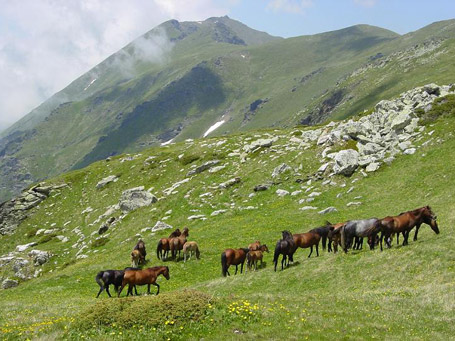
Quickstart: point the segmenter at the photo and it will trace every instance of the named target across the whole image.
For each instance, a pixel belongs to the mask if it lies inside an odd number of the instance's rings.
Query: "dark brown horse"
[[[332,224],[330,222],[326,221],[326,224],[323,226],[315,228],[309,231],[309,232],[314,233],[316,233],[320,235],[321,239],[322,247],[324,251],[326,248],[328,236],[329,232],[334,228]],[[328,252],[331,252],[331,245],[329,242],[329,247]]]
[[[179,254],[179,259],[180,257],[180,253],[183,248],[184,244],[187,242],[187,238],[189,235],[189,230],[186,226],[180,236],[172,238],[169,242],[169,246],[171,253],[172,258],[174,259],[176,258],[177,250]]]
[[[243,273],[243,268],[249,249],[245,248],[241,248],[237,249],[227,249],[222,253],[221,258],[222,274],[223,276],[230,275],[228,268],[232,265],[236,266],[235,274],[237,274],[238,269],[238,265],[241,265],[240,273]]]
[[[311,255],[313,251],[313,246],[316,246],[316,252],[318,257],[319,255],[318,250],[319,242],[322,236],[318,233],[314,232],[309,232],[297,234],[293,234],[293,238],[295,245],[295,249],[299,248],[306,248],[310,247],[311,249],[308,258],[312,256]]]
[[[100,287],[100,289],[96,297],[97,299],[102,292],[102,291],[106,290],[109,297],[112,297],[109,291],[109,286],[114,284],[114,289],[118,294],[118,288],[121,287],[124,276],[125,270],[140,270],[137,268],[128,267],[123,270],[105,270],[101,271],[96,275],[95,280]],[[137,292],[136,287],[134,287],[136,295],[138,295]]]
[[[383,250],[382,242],[385,237],[387,247],[391,248],[390,237],[393,233],[397,234],[402,233],[404,238],[403,246],[408,244],[409,231],[416,227],[415,239],[417,239],[417,233],[422,223],[428,224],[436,234],[440,233],[436,219],[437,219],[430,206],[425,206],[411,211],[405,212],[397,216],[389,216],[379,220],[378,225],[381,232],[380,242],[381,250]]]
[[[178,228],[170,234],[168,238],[161,238],[158,243],[156,253],[157,251],[157,257],[158,259],[162,259],[167,258],[169,251],[170,251],[169,242],[171,239],[177,237],[181,235],[181,232],[179,228]]]
[[[282,238],[277,243],[275,249],[273,263],[274,261],[274,271],[276,271],[279,255],[283,255],[281,265],[283,270],[287,260],[287,265],[289,265],[289,262],[293,262],[293,255],[296,249],[294,240],[292,234],[288,231],[282,231]]]
[[[250,250],[247,256],[247,263],[248,269],[252,270],[250,269],[254,266],[254,270],[257,270],[257,264],[259,260],[261,263],[261,268],[263,265],[263,253],[265,252],[269,253],[268,247],[264,244],[265,245],[260,245],[256,250],[252,251]]]
[[[146,255],[147,255],[144,241],[141,239],[140,238],[138,242],[136,245],[133,249],[133,251],[136,250],[138,250],[140,254],[140,264],[145,264],[146,262]]]
[[[168,280],[170,279],[169,270],[168,266],[156,266],[158,267],[148,268],[143,270],[131,271],[127,270],[124,275],[121,287],[118,293],[119,298],[124,287],[128,284],[127,296],[132,295],[132,290],[135,285],[148,285],[147,294],[151,294],[150,289],[151,284],[155,285],[158,289],[156,295],[158,295],[160,290],[160,286],[156,282],[158,276],[162,275]]]

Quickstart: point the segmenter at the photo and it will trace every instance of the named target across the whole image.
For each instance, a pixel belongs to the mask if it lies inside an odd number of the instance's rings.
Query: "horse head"
[[[284,230],[283,232],[282,230],[282,235],[283,239],[293,239],[293,237],[290,231],[286,230]]]
[[[163,271],[163,276],[168,280],[170,279],[169,268],[168,266],[165,266],[164,273]]]
[[[263,252],[269,252],[269,250],[266,244],[264,244],[260,246],[260,250]]]
[[[430,206],[425,206],[424,209],[424,222],[428,224],[435,233],[438,234],[440,233],[437,222],[437,217],[432,210]]]

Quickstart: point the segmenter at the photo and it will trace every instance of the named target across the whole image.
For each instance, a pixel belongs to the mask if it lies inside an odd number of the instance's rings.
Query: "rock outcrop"
[[[157,197],[150,193],[144,190],[144,185],[139,187],[133,188],[123,191],[122,195],[119,202],[119,206],[122,212],[126,213],[137,209],[144,206],[147,206],[153,203],[157,202]]]

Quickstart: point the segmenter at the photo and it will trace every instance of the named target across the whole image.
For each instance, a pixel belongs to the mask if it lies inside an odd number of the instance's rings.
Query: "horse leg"
[[[136,285],[133,286],[135,293],[135,295],[138,296],[137,287]]]
[[[416,227],[416,229],[413,240],[416,241],[417,241],[417,237],[419,229],[421,225],[422,224],[417,224]]]
[[[158,289],[156,295],[158,295],[159,294],[160,288],[159,284],[155,283],[153,283]]]
[[[284,270],[284,265],[282,264],[286,264],[286,257],[287,256],[283,255],[281,264],[282,266],[282,270]]]
[[[109,285],[106,286],[106,291],[109,297],[112,297],[109,291]]]
[[[120,297],[120,295],[123,289],[126,285],[126,282],[124,285],[123,282],[118,293],[118,297]]]
[[[100,285],[100,289],[96,297],[97,299],[101,293],[104,289],[104,288],[105,287]]]
[[[148,284],[147,290],[147,294],[150,295],[151,295],[151,290],[150,292],[151,284]]]
[[[240,274],[241,273],[243,272],[243,268],[244,264],[242,261],[241,266]],[[246,274],[246,270],[245,268],[245,272]]]
[[[236,266],[235,274],[233,275],[236,275],[238,270],[238,265],[236,265]]]
[[[313,251],[313,246],[311,246],[310,253],[308,257],[309,258],[310,258]]]

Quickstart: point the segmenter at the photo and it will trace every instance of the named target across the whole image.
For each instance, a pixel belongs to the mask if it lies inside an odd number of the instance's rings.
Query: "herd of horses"
[[[416,241],[421,224],[428,224],[435,233],[439,234],[437,218],[429,205],[414,210],[403,212],[396,216],[388,216],[382,219],[374,218],[358,220],[352,220],[341,223],[333,224],[326,221],[326,225],[313,229],[305,233],[292,234],[289,230],[282,231],[282,238],[276,244],[273,260],[275,272],[277,267],[279,256],[282,255],[281,266],[282,270],[292,262],[294,254],[298,248],[310,248],[310,258],[315,247],[317,256],[319,256],[319,243],[322,239],[322,246],[325,250],[328,241],[328,251],[336,253],[340,245],[346,254],[349,248],[361,249],[363,245],[363,239],[366,238],[372,251],[378,243],[383,251],[383,240],[389,249],[394,235],[396,235],[398,244],[400,233],[404,237],[403,245],[407,245],[410,231],[415,227],[414,241]],[[240,273],[246,260],[249,264],[252,253],[261,252],[261,244],[257,242],[247,248],[227,249],[222,253],[221,258],[222,276],[230,275],[228,270],[231,265],[235,265],[237,274],[238,265],[241,265]]]
[[[314,246],[319,257],[319,241],[324,249],[336,253],[339,245],[346,254],[349,249],[361,249],[363,245],[363,239],[366,238],[369,246],[372,250],[379,244],[382,252],[384,241],[389,249],[394,236],[396,235],[398,245],[400,233],[403,237],[403,246],[408,244],[409,233],[415,227],[414,241],[416,241],[419,230],[422,224],[428,224],[435,233],[439,235],[439,230],[435,215],[430,206],[425,206],[420,208],[380,219],[375,218],[347,221],[342,223],[332,224],[328,222],[323,226],[315,228],[307,232],[294,234],[287,230],[282,231],[282,237],[276,244],[273,259],[275,272],[277,267],[279,256],[282,255],[281,266],[282,270],[294,261],[293,256],[298,248],[311,248],[308,257],[312,256]],[[147,293],[150,294],[150,285],[156,285],[158,295],[160,287],[156,282],[158,276],[162,275],[169,281],[169,267],[163,265],[141,270],[140,266],[146,264],[146,252],[145,243],[140,239],[131,253],[131,266],[121,270],[105,270],[98,273],[95,279],[100,287],[97,297],[105,290],[110,298],[109,285],[113,285],[119,297],[124,287],[128,285],[127,296],[132,295],[134,289],[137,296],[136,285],[148,285]],[[237,274],[239,264],[241,274],[246,261],[249,270],[257,270],[259,261],[262,268],[264,253],[269,251],[266,245],[257,240],[246,248],[232,249],[226,249],[221,255],[222,276],[230,275],[228,270],[231,265],[236,267],[235,274]],[[156,251],[157,259],[167,260],[170,252],[172,259],[177,260],[182,257],[179,252],[183,251],[184,263],[194,254],[198,260],[200,253],[197,243],[193,241],[186,241],[189,234],[188,228],[184,228],[183,233],[178,228],[167,237],[159,240]]]

